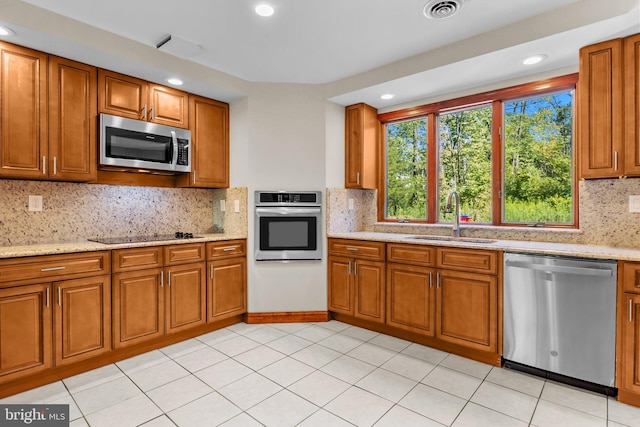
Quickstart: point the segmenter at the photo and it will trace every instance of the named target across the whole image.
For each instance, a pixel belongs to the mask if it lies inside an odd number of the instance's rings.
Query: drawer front
[[[435,248],[421,245],[401,244],[387,244],[387,260],[390,262],[427,266],[433,266],[435,263]]]
[[[464,271],[479,272],[491,274],[497,274],[498,268],[498,252],[492,251],[469,249],[437,248],[436,266],[439,268],[459,270]]]
[[[625,262],[623,266],[623,284],[625,292],[640,293],[640,263],[629,262]]]
[[[381,261],[385,261],[385,243],[381,242],[340,239],[339,239],[329,239],[329,254],[332,255],[343,256]]]
[[[197,244],[193,244],[173,245],[165,247],[165,266],[173,265],[205,261],[205,243],[199,243]]]
[[[0,283],[28,280],[54,279],[56,280],[84,276],[94,276],[107,274],[111,273],[110,252],[104,251],[102,252],[96,252],[80,253],[69,255],[59,255],[28,257],[14,259],[0,260]]]
[[[207,260],[211,260],[224,259],[233,257],[244,256],[246,255],[246,240],[231,240],[227,241],[211,242],[207,243]]]
[[[151,268],[163,267],[163,247],[159,246],[154,247],[148,247],[114,250],[112,258],[112,268],[113,272],[119,272],[132,271]]]

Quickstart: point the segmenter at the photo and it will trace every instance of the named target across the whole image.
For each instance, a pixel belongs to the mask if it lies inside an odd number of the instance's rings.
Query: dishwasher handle
[[[504,265],[520,268],[543,271],[551,273],[558,273],[573,274],[586,276],[613,277],[613,270],[609,269],[600,269],[581,267],[577,267],[554,265],[544,265],[520,261],[506,260]]]

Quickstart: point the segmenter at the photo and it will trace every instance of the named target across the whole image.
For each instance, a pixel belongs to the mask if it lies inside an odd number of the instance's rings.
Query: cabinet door
[[[161,124],[175,127],[184,128],[188,128],[188,110],[189,106],[187,93],[168,87],[157,85],[150,85],[149,89],[150,97],[150,102],[149,117],[150,121]]]
[[[377,110],[366,104],[362,103],[346,107],[345,126],[345,188],[364,188],[373,189],[377,188],[378,152],[379,145],[378,140],[378,133],[379,123],[377,117]]]
[[[193,150],[192,155],[192,173],[185,177],[179,182],[179,186],[187,186],[207,188],[229,188],[229,108],[228,104],[192,95],[189,98],[189,129],[191,130]]]
[[[164,303],[163,274],[162,268],[154,268],[144,270],[113,274],[113,339],[115,348],[121,348],[164,335]]]
[[[640,122],[640,34],[624,38],[624,85],[625,107],[625,171],[628,176],[640,176],[640,132],[638,129]]]
[[[101,69],[98,71],[98,107],[99,113],[103,113],[140,120],[147,120],[149,114],[147,103],[148,96],[147,91],[147,82],[143,80]]]
[[[621,38],[585,47],[580,50],[579,109],[579,145],[581,178],[599,178],[614,177],[624,175],[623,128],[622,77],[623,65]]]
[[[0,42],[0,177],[38,179],[46,178],[47,146],[47,54]]]
[[[110,276],[100,276],[53,283],[56,297],[54,317],[55,333],[55,354],[56,366],[85,359],[107,352],[111,349],[111,301]]]
[[[622,352],[618,376],[620,382],[618,385],[620,389],[640,395],[640,295],[625,293],[623,298],[624,303],[621,312],[622,332],[621,336],[622,340]]]
[[[497,280],[495,276],[471,273],[443,270],[437,270],[436,334],[437,338],[466,347],[486,351],[497,352]]]
[[[354,316],[360,318],[379,323],[385,323],[385,264],[382,262],[375,262],[356,259],[353,263],[353,272],[355,284],[355,305]]]
[[[174,332],[186,329],[206,323],[206,290],[205,263],[197,263],[170,267],[165,269],[166,280],[165,293],[165,326],[166,333]]]
[[[246,289],[247,278],[246,265],[246,258],[242,257],[212,262],[209,263],[208,300],[208,321],[213,321],[245,313],[247,296]]]
[[[409,331],[419,333],[424,335],[433,336],[434,332],[435,288],[435,273],[433,269],[419,266],[414,266],[389,263],[387,267],[387,323],[392,326]]]
[[[352,275],[351,273],[352,267],[352,260],[348,258],[332,256],[328,256],[328,281],[329,285],[328,292],[328,307],[329,311],[333,311],[341,313],[354,315],[354,295]]]
[[[52,315],[49,285],[32,285],[12,288],[0,289],[0,377],[3,381],[8,380],[43,370],[52,366]]]
[[[49,60],[49,161],[48,172],[50,178],[68,181],[91,181],[97,178],[96,166],[97,162],[96,145],[97,99],[97,71],[94,67],[57,57],[51,56]]]

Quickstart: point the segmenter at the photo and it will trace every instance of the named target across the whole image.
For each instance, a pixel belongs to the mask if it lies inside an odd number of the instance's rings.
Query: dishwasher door
[[[616,290],[617,265],[615,261],[607,261],[540,255],[504,253],[504,326],[503,359],[521,364],[608,387],[615,387]]]

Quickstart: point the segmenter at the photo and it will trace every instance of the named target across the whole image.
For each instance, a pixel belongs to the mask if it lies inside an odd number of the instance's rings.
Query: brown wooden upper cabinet
[[[171,88],[151,83],[143,80],[106,70],[100,69],[98,73],[99,88],[98,93],[99,112],[181,128],[188,128],[188,93]]]
[[[585,47],[580,50],[579,111],[579,157],[581,178],[610,178],[624,176],[640,176],[640,137],[637,130],[640,95],[637,93],[640,75],[640,33],[623,39],[616,39]]]
[[[378,168],[379,134],[380,124],[377,118],[377,110],[366,104],[360,103],[346,107],[345,122],[345,188],[376,189],[378,185]]]
[[[0,42],[0,142],[0,177],[8,178],[76,181],[93,181],[96,177],[96,157],[95,153],[96,139],[95,117],[96,113],[96,69],[90,66],[10,44]]]
[[[189,100],[190,115],[189,120],[189,128],[192,133],[192,143],[193,147],[192,160],[192,172],[178,178],[178,187],[224,188],[229,187],[229,104],[193,95],[190,95]]]

